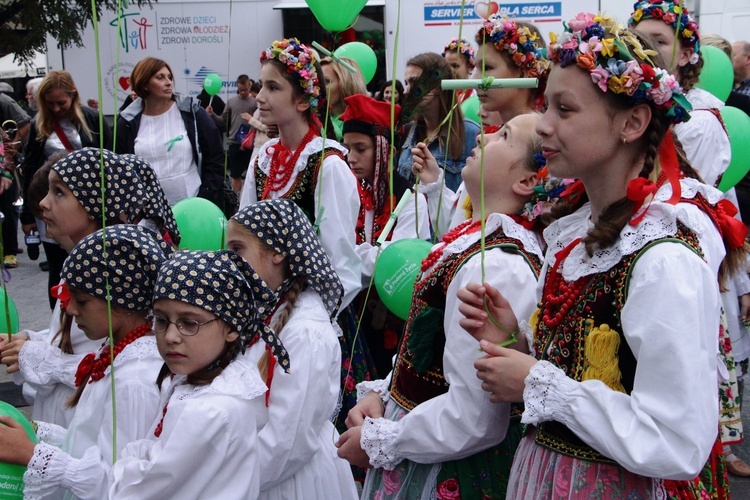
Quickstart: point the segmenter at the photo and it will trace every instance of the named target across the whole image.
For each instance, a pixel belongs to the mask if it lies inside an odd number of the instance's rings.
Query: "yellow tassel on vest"
[[[529,326],[530,326],[533,333],[533,338],[536,339],[537,335],[539,319],[540,309],[537,307],[532,314],[528,322]]]
[[[620,343],[620,335],[606,324],[593,328],[593,321],[589,319],[585,322],[584,326],[589,332],[586,339],[585,352],[585,369],[581,380],[599,380],[615,391],[626,392],[621,382],[621,372],[619,368],[617,354]]]
[[[466,218],[467,220],[472,219],[473,215],[473,207],[472,203],[471,198],[467,195],[463,203],[461,208],[465,210]]]

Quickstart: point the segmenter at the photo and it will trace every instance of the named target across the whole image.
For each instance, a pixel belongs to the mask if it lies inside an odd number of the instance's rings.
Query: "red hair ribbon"
[[[742,222],[734,217],[738,211],[737,207],[733,203],[726,199],[722,199],[717,203],[715,211],[717,223],[720,231],[723,238],[731,248],[740,248],[744,244],[748,229]]]
[[[672,188],[672,194],[667,203],[674,205],[678,203],[681,197],[681,190],[680,181],[681,173],[677,156],[676,147],[672,135],[672,131],[670,128],[663,138],[659,146],[658,152],[661,168],[666,175]]]
[[[658,185],[647,179],[642,177],[638,177],[628,182],[626,198],[634,203],[632,214],[634,215],[639,211],[648,197],[654,195],[658,189]],[[630,226],[635,226],[641,221],[648,211],[648,205],[640,214],[629,221]]]
[[[573,205],[577,204],[583,194],[585,194],[585,187],[580,179],[574,182],[570,185],[560,194],[560,198],[564,199]]]
[[[50,295],[60,301],[62,310],[68,307],[70,300],[70,294],[68,289],[65,283],[63,282],[50,288]]]

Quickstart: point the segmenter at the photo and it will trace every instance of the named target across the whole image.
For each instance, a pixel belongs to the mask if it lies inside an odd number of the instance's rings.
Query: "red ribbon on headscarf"
[[[634,202],[634,205],[632,213],[634,215],[641,209],[647,197],[654,195],[658,189],[658,185],[647,179],[642,177],[638,177],[629,181],[627,188],[627,199]],[[629,221],[630,225],[635,226],[641,221],[648,211],[648,205],[641,214]]]
[[[737,207],[733,203],[726,199],[722,199],[717,203],[715,211],[717,224],[723,238],[731,248],[740,248],[744,244],[748,229],[744,223],[734,217],[738,211]]]
[[[56,299],[60,300],[62,309],[66,309],[68,307],[70,300],[70,294],[68,289],[65,283],[61,281],[61,283],[50,288],[50,295]]]
[[[680,181],[681,173],[676,151],[676,147],[672,135],[672,131],[670,128],[663,138],[659,146],[658,152],[662,171],[666,174],[672,188],[672,194],[667,203],[674,205],[678,203],[681,197],[681,190]]]

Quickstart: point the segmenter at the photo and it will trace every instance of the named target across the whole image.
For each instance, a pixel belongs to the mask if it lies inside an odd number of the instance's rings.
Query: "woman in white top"
[[[219,130],[205,110],[192,98],[174,94],[172,70],[165,61],[148,56],[138,63],[131,74],[132,85],[139,97],[122,112],[118,120],[117,153],[135,153],[148,161],[154,170],[171,206],[185,198],[199,196],[207,199],[223,208],[223,189],[225,180],[223,147]]]

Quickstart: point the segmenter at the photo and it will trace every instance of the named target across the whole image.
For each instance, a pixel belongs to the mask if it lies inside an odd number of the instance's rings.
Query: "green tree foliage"
[[[88,0],[0,0],[0,39],[6,51],[16,53],[21,60],[27,61],[31,59],[34,51],[45,52],[46,36],[51,35],[62,47],[81,46],[82,42],[81,35],[92,19],[92,2]],[[117,11],[118,0],[93,0],[97,10],[97,17],[101,16],[102,10]],[[134,0],[131,4],[139,6],[149,4],[157,0]],[[122,8],[126,7],[128,2],[122,1]]]

